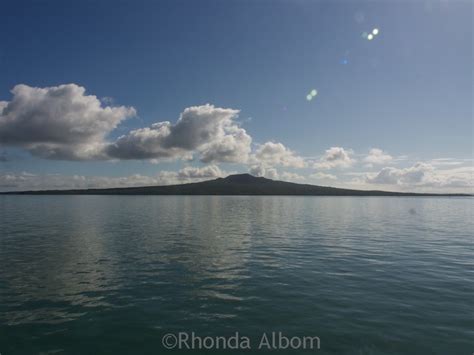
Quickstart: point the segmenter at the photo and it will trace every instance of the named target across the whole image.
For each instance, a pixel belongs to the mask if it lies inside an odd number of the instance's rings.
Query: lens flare
[[[310,94],[311,94],[312,97],[315,97],[317,94],[318,93],[317,90],[313,89]]]
[[[375,35],[373,36],[378,35],[379,31],[379,29],[378,28],[374,28],[372,31],[372,34]]]
[[[367,39],[369,40],[371,40],[375,37],[371,34],[368,34]]]
[[[311,94],[308,94],[306,97],[307,101],[311,101],[313,97]]]

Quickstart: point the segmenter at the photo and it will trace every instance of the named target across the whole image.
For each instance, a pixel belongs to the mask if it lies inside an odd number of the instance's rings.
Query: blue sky
[[[0,189],[5,190],[29,187],[46,189],[52,180],[58,187],[87,186],[185,182],[236,172],[250,171],[267,177],[337,186],[401,190],[472,191],[473,124],[472,119],[472,3],[468,1],[198,1],[183,1],[15,1],[3,5],[0,15],[0,100],[5,103],[0,108]],[[212,137],[193,146],[183,143],[184,135],[168,137],[166,141],[152,141],[148,132],[140,132],[150,146],[135,157],[137,139],[118,142],[118,138],[157,122],[170,121],[173,128],[185,108],[200,107],[208,103],[217,108],[239,110],[238,114],[217,118],[218,125],[226,137]],[[66,115],[74,125],[97,111],[63,107],[74,97],[94,95],[101,100],[101,110],[108,106],[134,109],[136,114],[121,112],[124,116],[96,137],[92,133],[79,143],[76,135],[65,138],[50,133],[59,128],[77,132],[83,128],[62,125]],[[52,101],[60,94],[32,99],[41,94],[27,89],[39,88],[48,90],[65,84],[86,88],[84,93],[62,90],[64,101]],[[119,144],[114,153],[72,154],[91,144]],[[231,139],[237,150],[224,157],[216,155]],[[39,117],[38,111],[43,115],[38,127],[49,131],[44,136],[30,123]],[[204,110],[189,112],[189,120],[202,120]],[[363,37],[362,32],[371,32],[375,27],[380,31],[371,41]],[[314,88],[318,95],[310,102],[305,97]],[[19,84],[26,85],[15,94],[10,91]],[[45,112],[43,105],[63,108]],[[49,153],[53,146],[62,152]]]

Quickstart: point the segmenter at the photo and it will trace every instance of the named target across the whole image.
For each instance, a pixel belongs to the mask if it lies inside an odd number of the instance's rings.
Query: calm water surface
[[[199,336],[226,336],[239,334],[250,338],[256,348],[262,333],[281,332],[289,336],[319,336],[321,350],[289,350],[277,352],[288,354],[472,354],[474,350],[474,267],[473,223],[474,200],[469,198],[239,197],[91,196],[0,196],[0,351],[2,355],[48,353],[81,354],[141,354],[182,353],[164,349],[161,340],[163,334],[194,331]],[[254,350],[233,353],[262,353]],[[206,353],[196,350],[187,353]]]

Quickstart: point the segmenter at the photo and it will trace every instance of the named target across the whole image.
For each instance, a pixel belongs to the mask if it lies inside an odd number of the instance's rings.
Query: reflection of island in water
[[[16,192],[6,192],[5,194],[73,194],[98,195],[259,195],[324,196],[471,196],[468,194],[447,194],[407,193],[383,191],[372,190],[368,191],[364,190],[355,190],[313,185],[271,180],[263,177],[256,177],[249,174],[237,174],[222,178],[202,182],[177,185],[122,188],[61,190],[26,191]]]

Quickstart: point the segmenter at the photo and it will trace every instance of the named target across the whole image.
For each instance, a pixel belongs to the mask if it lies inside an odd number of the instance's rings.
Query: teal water
[[[258,340],[264,332],[281,332],[289,336],[319,336],[320,350],[293,349],[276,352],[288,354],[471,354],[474,350],[474,221],[474,200],[469,198],[297,197],[51,196],[0,196],[0,354],[115,354],[210,353],[203,350],[166,350],[161,342],[164,333],[193,332],[200,336],[230,336],[236,333]],[[253,349],[229,353],[260,353],[265,351]]]

